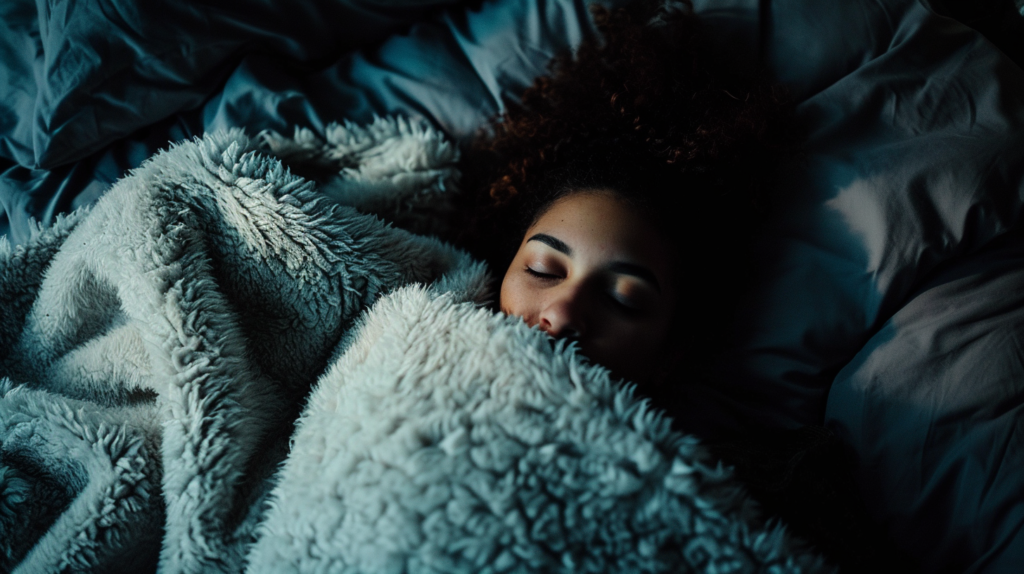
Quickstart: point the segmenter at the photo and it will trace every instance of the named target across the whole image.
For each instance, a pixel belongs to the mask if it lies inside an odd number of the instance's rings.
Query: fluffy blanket
[[[236,130],[173,146],[118,182],[95,207],[62,219],[20,248],[0,247],[0,572],[194,572],[817,572],[825,569],[817,557],[792,540],[780,525],[766,524],[727,469],[711,460],[696,440],[670,431],[668,420],[569,347],[480,305],[488,297],[486,270],[462,252],[358,210],[384,210],[392,221],[421,229],[455,185],[457,150],[425,125],[383,118],[367,128],[333,125],[324,142],[301,130],[291,140],[269,133],[261,144]],[[291,173],[275,155],[297,164],[335,171],[321,187]]]

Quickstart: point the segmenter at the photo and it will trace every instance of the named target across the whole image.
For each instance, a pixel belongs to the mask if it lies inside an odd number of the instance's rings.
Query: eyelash
[[[543,279],[555,279],[557,276],[553,274],[539,272],[529,267],[526,267],[526,272],[531,275],[538,278]]]
[[[617,298],[613,295],[609,294],[608,297],[616,308],[628,315],[636,315],[640,313],[640,310],[624,303]]]

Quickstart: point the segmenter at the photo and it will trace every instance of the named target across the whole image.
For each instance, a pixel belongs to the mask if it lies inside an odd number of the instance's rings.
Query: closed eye
[[[535,277],[548,280],[553,279],[557,279],[558,277],[557,275],[538,271],[532,268],[527,266],[525,269],[527,273]]]
[[[612,302],[614,307],[627,314],[632,315],[641,313],[642,309],[630,303],[623,300],[618,296],[610,293],[607,298]]]

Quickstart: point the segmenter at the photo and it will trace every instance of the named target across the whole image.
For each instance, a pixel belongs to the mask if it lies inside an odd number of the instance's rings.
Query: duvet
[[[765,522],[730,472],[710,458],[695,439],[673,432],[667,419],[569,346],[483,307],[488,287],[485,267],[445,244],[400,229],[331,198],[345,196],[355,205],[372,205],[381,189],[409,201],[450,188],[455,149],[423,123],[380,119],[371,127],[334,126],[323,153],[346,167],[327,194],[293,174],[239,131],[211,134],[160,153],[117,184],[95,207],[71,214],[13,251],[5,242],[0,263],[0,454],[0,568],[17,572],[95,571],[232,572],[334,571],[349,572],[826,572],[823,562],[774,523]],[[277,149],[310,150],[314,143],[269,138]]]

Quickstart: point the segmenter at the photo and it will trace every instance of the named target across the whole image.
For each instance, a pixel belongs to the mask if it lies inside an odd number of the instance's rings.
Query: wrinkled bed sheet
[[[865,2],[821,3],[773,1],[760,56],[799,99],[798,114],[808,128],[807,155],[788,171],[781,201],[760,244],[760,282],[741,314],[738,346],[723,362],[720,387],[693,393],[732,406],[711,412],[704,401],[691,413],[716,425],[729,415],[790,426],[824,420],[856,459],[858,483],[873,515],[899,547],[926,572],[1016,572],[1024,562],[1024,353],[1020,341],[1024,331],[1024,276],[1020,273],[1024,239],[1018,234],[1024,177],[1024,72],[979,34],[914,2]],[[754,11],[708,3],[725,29],[736,12],[752,15]]]
[[[914,0],[856,0],[823,3],[806,0],[704,0],[695,2],[725,65],[747,70],[762,64],[794,94],[799,122],[807,129],[806,153],[785,170],[784,192],[759,241],[758,285],[745,302],[735,331],[743,337],[722,361],[717,385],[691,385],[681,415],[694,430],[711,433],[739,428],[751,422],[788,427],[823,422],[838,434],[857,463],[859,482],[873,515],[902,550],[930,572],[1004,572],[1024,563],[1024,399],[1020,260],[1024,239],[1017,236],[1024,190],[1024,72],[978,33]],[[161,2],[130,9],[127,1],[51,2],[41,16],[34,3],[17,0],[0,5],[0,107],[0,198],[8,215],[3,230],[16,244],[29,236],[29,214],[48,224],[56,213],[91,203],[116,179],[168,142],[232,125],[290,133],[295,124],[319,130],[332,119],[367,121],[375,114],[402,113],[423,117],[457,138],[466,138],[541,72],[551,55],[591,33],[584,1],[501,1],[442,7],[439,2],[318,2],[306,13],[266,0],[241,17],[235,9],[203,14]],[[131,66],[107,67],[111,61],[131,61]]]
[[[438,11],[455,0],[317,1],[298,11],[292,2],[265,0],[239,8],[230,4],[213,13],[170,0],[150,3],[116,0],[60,2],[38,14],[33,0],[13,0],[0,6],[0,106],[0,197],[8,218],[0,227],[16,244],[28,238],[28,217],[51,223],[54,215],[95,201],[111,183],[168,143],[221,128],[243,126],[252,133],[267,128],[290,134],[296,124],[318,129],[341,118],[368,124],[375,114],[403,113],[423,116],[456,137],[468,136],[501,109],[501,98],[517,96],[544,69],[552,56],[592,32],[584,1],[472,3],[451,11]]]

